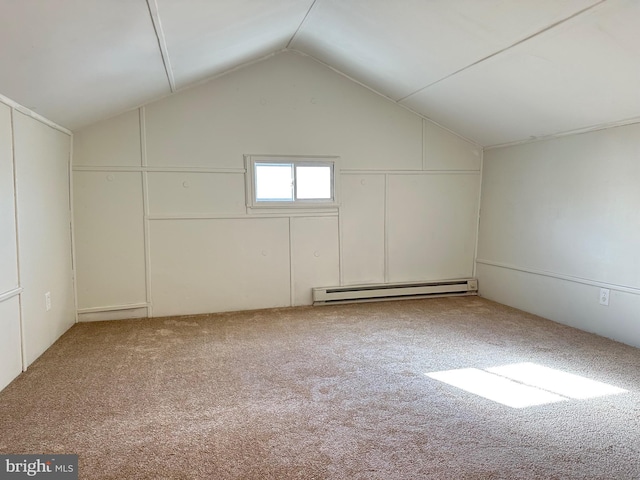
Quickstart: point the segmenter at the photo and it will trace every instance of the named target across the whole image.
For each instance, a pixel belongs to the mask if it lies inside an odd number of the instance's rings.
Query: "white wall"
[[[485,151],[484,160],[477,274],[479,278],[480,295],[570,325],[640,347],[640,160],[640,125],[632,125],[523,145]],[[611,289],[610,306],[599,305],[599,294],[602,287]]]
[[[19,286],[17,256],[13,162],[11,116],[12,112],[10,107],[0,103],[0,237],[0,333],[0,389],[2,389],[22,371],[19,299]]]
[[[75,322],[71,251],[69,164],[71,140],[70,135],[26,114],[27,110],[2,97],[0,107],[0,329],[0,390],[4,387],[60,337]],[[49,312],[45,307],[45,292],[50,292],[52,307]]]
[[[26,363],[30,364],[61,336],[75,321],[75,307],[73,285],[71,236],[71,213],[69,180],[70,136],[19,112],[14,112],[14,150],[16,171],[20,280],[23,291],[21,299],[24,342]],[[45,295],[49,291],[51,298],[51,310],[45,311]]]
[[[479,149],[303,55],[287,52],[74,133],[74,191],[79,310],[81,320],[150,315],[156,316],[310,304],[312,286],[452,278],[472,275],[480,177]],[[340,208],[264,214],[246,211],[244,154],[334,155],[340,157]]]

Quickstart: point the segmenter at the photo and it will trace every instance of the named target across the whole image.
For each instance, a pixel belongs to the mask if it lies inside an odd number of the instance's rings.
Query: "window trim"
[[[246,204],[248,209],[288,209],[333,208],[338,207],[338,163],[339,157],[333,156],[304,156],[282,155],[245,155],[245,164]],[[256,172],[255,165],[260,163],[269,164],[293,164],[293,201],[257,201],[256,196]],[[296,166],[331,166],[331,199],[296,199],[297,187],[295,182]]]

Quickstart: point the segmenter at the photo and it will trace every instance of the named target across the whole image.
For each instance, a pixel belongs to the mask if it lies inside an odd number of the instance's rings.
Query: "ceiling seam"
[[[397,102],[402,102],[408,98],[421,92],[468,69],[469,69],[498,55],[507,51],[544,33],[587,12],[588,11],[601,5],[608,0],[599,0],[599,1],[575,13],[541,29],[526,37],[508,46],[463,67],[458,70],[447,75],[397,100]]]
[[[235,67],[223,71],[217,74],[183,86],[170,93],[165,93],[155,96],[124,111],[119,112],[97,121],[105,121],[116,117],[124,113],[133,111],[169,97],[174,94],[197,87],[204,85],[226,75],[254,64],[261,62],[278,54],[289,50],[281,49],[254,60],[247,61]],[[81,126],[83,127],[91,125],[95,122]],[[2,95],[0,95],[0,100],[2,99]]]
[[[289,48],[291,44],[302,27],[303,25],[317,1],[318,0],[313,0],[312,4],[310,6],[301,22],[291,38],[287,44],[285,48]]]
[[[63,133],[72,136],[73,132],[65,127],[41,115],[4,95],[0,94],[0,103],[5,105],[12,109],[36,120],[43,124]]]
[[[176,91],[176,86],[173,71],[171,65],[167,46],[160,18],[158,6],[156,0],[146,0],[157,39],[164,67],[167,78],[172,93]]]
[[[427,121],[448,132],[480,149],[485,147],[477,141],[463,135],[455,131],[427,116],[416,111],[410,107],[400,103],[396,100],[378,91],[366,84],[354,78],[340,70],[326,63],[311,55],[296,49],[286,49],[282,51],[292,52],[299,55],[309,58],[339,75],[379,96],[401,108],[412,113],[422,119]]]
[[[486,150],[491,150],[534,143],[547,141],[574,135],[578,135],[616,128],[640,124],[640,117],[632,117],[627,119],[596,124],[590,126],[577,128],[529,138],[498,144],[490,145],[483,148]]]

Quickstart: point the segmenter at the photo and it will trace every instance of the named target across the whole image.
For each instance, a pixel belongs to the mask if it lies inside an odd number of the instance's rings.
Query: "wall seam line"
[[[145,294],[147,306],[147,314],[149,318],[153,316],[152,294],[151,289],[150,260],[150,238],[149,209],[148,174],[144,167],[146,167],[148,162],[146,144],[146,125],[145,108],[140,106],[139,113],[140,143],[142,192],[143,212],[143,230],[145,273]]]
[[[484,170],[484,151],[482,148],[480,151],[480,173],[477,203],[476,221],[475,242],[473,259],[472,270],[472,277],[476,278],[477,262],[478,251],[479,243],[479,239],[481,216],[482,187],[483,174]]]
[[[615,284],[568,275],[525,267],[518,266],[504,263],[481,259],[477,259],[475,263],[489,266],[527,273],[534,275],[547,277],[594,287],[605,288],[637,295],[640,295],[640,288],[633,287]]]
[[[389,283],[389,234],[388,230],[389,216],[388,200],[389,182],[389,174],[384,175],[385,180],[384,187],[384,217],[383,221],[384,253],[384,282]]]
[[[18,287],[8,291],[0,293],[0,303],[11,299],[21,294],[23,290],[23,288],[22,287]]]
[[[11,140],[12,162],[14,190],[14,208],[15,220],[16,242],[17,277],[18,283],[21,289],[21,273],[20,250],[19,213],[18,215],[18,194],[17,167],[15,143],[15,108],[11,108]],[[26,371],[28,364],[25,334],[23,301],[22,294],[19,294],[19,316],[21,349],[22,371]]]
[[[293,253],[293,238],[292,223],[292,219],[290,216],[288,220],[289,240],[289,270],[290,278],[289,276],[290,286],[290,306],[294,306],[294,298],[295,294],[294,289],[294,273],[293,260],[294,262]]]
[[[74,203],[73,172],[73,154],[74,150],[73,133],[70,137],[70,145],[68,169],[69,189],[70,224],[71,246],[72,278],[72,284],[74,301],[75,315],[75,323],[78,323],[79,318],[78,313],[78,304],[77,275],[77,264],[75,244],[75,222],[74,218],[75,214]]]

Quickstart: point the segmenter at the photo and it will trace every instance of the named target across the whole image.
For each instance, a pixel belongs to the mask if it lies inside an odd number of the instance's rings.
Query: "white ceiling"
[[[281,50],[294,49],[314,57],[397,102],[485,146],[640,119],[640,0],[26,0],[0,0],[0,93],[73,130],[137,106]]]

